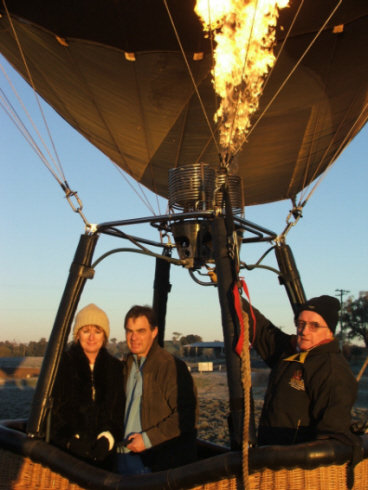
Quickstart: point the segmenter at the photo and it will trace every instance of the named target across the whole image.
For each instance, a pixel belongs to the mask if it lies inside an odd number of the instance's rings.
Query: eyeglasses
[[[298,319],[295,323],[296,326],[298,331],[303,331],[306,326],[309,325],[309,330],[312,332],[316,332],[318,329],[323,328],[330,328],[327,326],[322,326],[317,322],[310,322],[299,320]]]

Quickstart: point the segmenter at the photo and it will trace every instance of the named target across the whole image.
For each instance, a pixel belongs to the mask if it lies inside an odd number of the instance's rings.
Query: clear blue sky
[[[84,231],[82,219],[70,209],[59,186],[2,110],[0,108],[1,178],[0,207],[1,211],[0,272],[0,340],[27,342],[49,336],[79,238]],[[303,217],[287,236],[287,242],[292,248],[308,297],[324,294],[336,295],[335,288],[348,290],[356,298],[361,290],[368,290],[368,266],[367,253],[368,233],[367,204],[368,164],[368,129],[367,125],[334,165],[305,208]],[[109,160],[81,137],[49,109],[45,111],[58,154],[71,189],[76,190],[83,202],[85,216],[92,223],[146,216],[151,214]],[[88,282],[81,300],[80,307],[94,301],[109,314],[111,325],[111,336],[124,339],[122,323],[125,313],[133,303],[152,303],[154,267],[154,260],[140,255],[117,254],[107,259],[97,267],[95,279]],[[171,338],[174,331],[201,335],[204,340],[222,340],[220,312],[216,288],[203,288],[191,280],[186,270],[172,266],[171,281],[173,286],[169,299],[166,338]],[[291,332],[293,316],[283,287],[279,286],[277,275],[267,271],[258,270],[244,273],[249,287],[253,304],[277,324]],[[290,201],[246,208],[246,218],[278,233],[282,233],[290,207]],[[33,95],[19,78],[11,75],[43,135],[46,134],[39,119]],[[254,263],[270,245],[264,244],[242,247],[242,261]],[[95,255],[95,259],[109,249],[127,245],[123,242],[101,236]],[[149,227],[130,230],[134,234],[158,239],[155,230]],[[160,198],[161,211],[157,211],[156,197],[147,191],[156,212],[165,213],[166,202]],[[9,93],[4,77],[0,74],[0,87]],[[271,254],[265,263],[277,267]]]

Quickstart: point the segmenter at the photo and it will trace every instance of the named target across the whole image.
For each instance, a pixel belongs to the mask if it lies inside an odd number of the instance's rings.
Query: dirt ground
[[[193,377],[197,386],[200,406],[200,411],[198,427],[199,429],[199,438],[224,445],[229,446],[230,444],[228,433],[227,420],[227,415],[229,411],[227,382],[226,373],[222,372],[213,372],[211,373],[193,373]],[[266,390],[269,370],[265,369],[262,369],[253,371],[252,378],[252,387],[255,410],[255,423],[258,427],[259,418],[261,413],[264,397]],[[352,422],[355,422],[368,420],[368,375],[366,374],[361,379],[359,383],[359,391],[357,401],[352,411]]]
[[[208,372],[206,373],[192,373],[198,390],[200,409],[198,428],[199,438],[226,446],[230,444],[228,433],[227,418],[229,411],[227,377],[226,372]],[[27,418],[29,413],[37,379],[0,379],[0,420],[22,418]],[[254,370],[252,375],[253,393],[255,408],[255,418],[257,426],[262,406],[266,389],[269,370],[265,369]],[[360,381],[358,398],[352,412],[352,422],[368,420],[368,375],[364,374]]]

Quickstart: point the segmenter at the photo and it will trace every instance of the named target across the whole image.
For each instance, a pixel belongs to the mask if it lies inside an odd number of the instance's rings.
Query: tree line
[[[47,341],[46,338],[41,338],[38,342],[34,341],[27,343],[21,343],[6,341],[0,341],[0,357],[43,357],[45,353],[47,345]]]
[[[368,348],[368,291],[361,291],[358,298],[356,299],[352,296],[344,303],[341,316],[343,328],[343,337],[348,340],[357,339],[362,340],[364,343],[366,348]]]
[[[42,338],[38,341],[32,341],[28,343],[22,343],[6,341],[0,341],[0,357],[44,357],[48,343],[47,338]],[[110,340],[107,346],[108,351],[113,355],[120,358],[128,352],[126,341],[118,341],[114,338]]]
[[[0,357],[44,357],[48,343],[48,341],[44,337],[37,341],[33,341],[26,343],[19,343],[15,341],[0,341]],[[175,332],[172,341],[165,341],[165,348],[172,353],[178,354],[181,345],[202,341],[202,337],[195,335],[182,336],[182,334]],[[129,352],[126,341],[119,341],[115,338],[111,338],[106,347],[108,351],[115,357],[121,358]]]
[[[363,341],[367,349],[368,347],[368,291],[362,291],[356,299],[352,296],[344,303],[341,313],[343,335],[344,341],[356,339]],[[38,342],[34,341],[26,343],[21,343],[6,341],[0,341],[0,357],[43,357],[47,347],[47,340],[43,337]],[[202,337],[194,334],[184,335],[179,332],[172,332],[172,341],[165,341],[165,348],[173,353],[177,353],[181,346],[202,341]],[[128,352],[126,341],[119,341],[113,337],[109,342],[107,346],[108,351],[113,355],[120,358]]]

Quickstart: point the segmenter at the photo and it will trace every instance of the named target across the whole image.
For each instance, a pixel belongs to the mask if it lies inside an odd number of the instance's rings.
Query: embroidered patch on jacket
[[[302,377],[302,371],[300,370],[296,370],[293,375],[289,383],[291,387],[296,389],[299,390],[304,390],[305,392],[305,387],[303,378]]]

